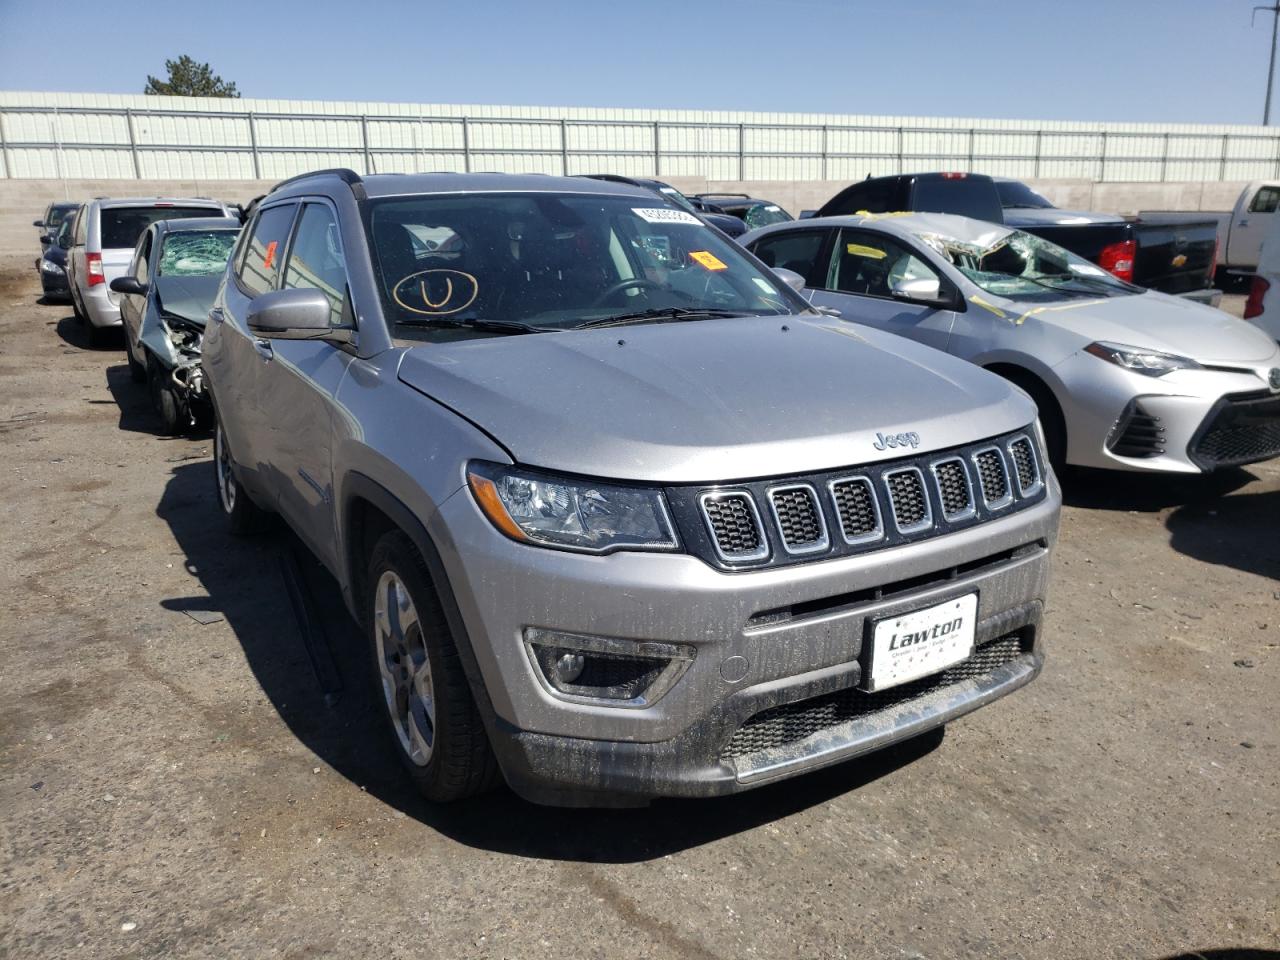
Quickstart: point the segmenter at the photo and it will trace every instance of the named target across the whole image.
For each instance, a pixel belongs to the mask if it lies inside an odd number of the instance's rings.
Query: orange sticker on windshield
[[[279,242],[273,240],[268,243],[265,253],[263,263],[264,269],[268,269],[272,266],[278,243]]]
[[[692,259],[701,265],[706,269],[712,271],[718,271],[727,269],[727,265],[714,255],[708,251],[694,251],[689,254]]]

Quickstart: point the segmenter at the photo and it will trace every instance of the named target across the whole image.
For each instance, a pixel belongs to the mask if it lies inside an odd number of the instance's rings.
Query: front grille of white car
[[[727,488],[669,488],[666,494],[688,550],[725,569],[752,569],[848,555],[952,532],[1036,503],[1045,496],[1041,453],[1029,432],[1021,431],[964,447],[818,475],[750,481]]]

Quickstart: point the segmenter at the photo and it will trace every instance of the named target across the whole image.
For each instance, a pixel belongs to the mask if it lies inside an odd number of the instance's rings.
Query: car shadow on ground
[[[1100,510],[1152,513],[1173,507],[1215,503],[1256,479],[1255,475],[1243,469],[1229,468],[1205,475],[1148,474],[1078,468],[1070,468],[1059,476],[1063,491],[1064,503],[1069,506]]]
[[[314,754],[358,788],[463,844],[494,851],[542,858],[614,863],[642,861],[703,844],[804,810],[864,786],[929,754],[943,742],[941,729],[868,757],[733,797],[694,801],[658,801],[648,808],[621,810],[560,810],[530,805],[504,788],[464,803],[437,806],[423,801],[408,784],[385,731],[364,638],[344,606],[335,580],[282,524],[258,538],[240,539],[229,536],[217,505],[212,462],[176,465],[156,512],[168,524],[206,595],[165,599],[166,610],[219,613],[232,628],[258,684],[291,732]]]
[[[95,346],[90,343],[87,324],[77,319],[69,306],[64,305],[68,311],[66,316],[59,318],[55,324],[55,331],[65,344],[80,350],[105,353],[116,352],[123,354],[123,334],[115,330],[115,336],[108,335],[106,342],[99,346]]]
[[[1280,960],[1280,952],[1268,949],[1238,948],[1192,950],[1172,956],[1161,958],[1161,960]]]
[[[1181,553],[1205,562],[1230,567],[1280,581],[1280,491],[1272,490],[1255,493],[1245,493],[1212,501],[1188,503],[1173,512],[1166,520],[1171,546]]]

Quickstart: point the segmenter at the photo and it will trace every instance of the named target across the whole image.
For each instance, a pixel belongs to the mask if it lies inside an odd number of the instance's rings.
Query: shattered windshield
[[[1021,231],[1005,231],[981,238],[981,242],[968,242],[938,234],[921,234],[919,238],[941,254],[965,276],[983,290],[999,296],[1014,299],[1053,300],[1079,296],[1108,297],[1142,293],[1143,289],[1124,282],[1092,263],[1046,240]]]
[[[618,321],[659,322],[695,317],[793,314],[808,309],[805,302],[751,262],[742,250],[696,216],[653,197],[538,193],[446,194],[372,200],[370,219],[374,263],[387,314],[399,327],[492,329],[497,323],[534,332]]]
[[[156,276],[204,276],[222,273],[238,235],[238,231],[228,230],[185,232],[168,235],[163,245]]]
[[[793,218],[784,210],[775,204],[764,203],[750,205],[743,213],[742,218],[749,229],[753,229],[778,223],[791,221]]]

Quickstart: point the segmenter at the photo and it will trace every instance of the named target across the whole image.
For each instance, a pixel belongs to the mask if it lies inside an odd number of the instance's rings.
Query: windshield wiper
[[[396,320],[399,325],[415,327],[424,327],[466,329],[509,335],[555,332],[554,328],[536,326],[517,321],[476,318],[470,319],[456,319],[440,317],[432,318],[423,317]]]
[[[626,325],[635,323],[658,322],[674,322],[728,317],[751,316],[759,315],[740,311],[711,308],[692,308],[670,307],[668,308],[656,308],[594,319],[575,325],[575,329]]]

